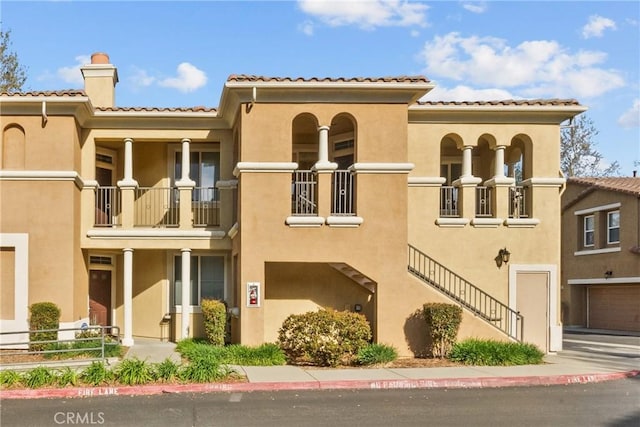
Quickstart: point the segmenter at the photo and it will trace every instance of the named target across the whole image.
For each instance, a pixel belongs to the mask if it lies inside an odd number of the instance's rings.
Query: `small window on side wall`
[[[594,247],[594,227],[595,223],[593,214],[583,217],[583,247]]]
[[[620,244],[620,215],[619,211],[613,211],[607,213],[607,244]]]

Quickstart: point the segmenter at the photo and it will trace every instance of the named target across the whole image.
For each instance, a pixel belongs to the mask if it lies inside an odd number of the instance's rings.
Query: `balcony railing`
[[[166,187],[140,187],[135,190],[134,215],[134,226],[149,227],[177,227],[179,224],[179,218],[178,189]]]
[[[521,186],[513,186],[509,188],[509,218],[525,218],[529,217],[528,211],[527,209],[529,204],[528,201],[528,188]]]
[[[458,188],[451,186],[442,186],[440,190],[440,217],[459,217],[458,206]]]
[[[107,186],[103,187],[97,187],[95,191],[95,227],[111,227],[120,225],[121,201],[119,188],[114,186]]]
[[[193,225],[197,227],[215,226],[220,225],[219,190],[214,187],[194,187],[192,195],[192,203]]]
[[[476,189],[476,208],[475,217],[492,217],[492,187],[478,186]]]
[[[351,216],[355,215],[355,205],[354,201],[355,183],[355,177],[349,170],[337,170],[333,172],[332,193],[332,206],[331,215],[338,216]]]
[[[293,172],[292,179],[291,197],[292,205],[292,214],[299,216],[314,216],[318,214],[317,209],[317,194],[316,190],[317,184],[316,174],[314,172],[307,170],[300,170]]]

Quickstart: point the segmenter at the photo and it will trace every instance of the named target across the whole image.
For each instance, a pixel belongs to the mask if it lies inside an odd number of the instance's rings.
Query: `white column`
[[[124,141],[124,175],[123,180],[117,182],[117,185],[121,187],[133,187],[137,186],[137,182],[133,178],[133,151],[132,147],[133,143],[133,138],[125,138]]]
[[[190,255],[191,249],[181,249],[181,264],[182,270],[181,274],[182,288],[182,318],[181,339],[189,338],[191,304],[190,303],[191,298],[190,291],[191,286],[190,269],[191,262]]]
[[[134,341],[132,335],[132,298],[133,254],[133,249],[129,248],[123,249],[124,255],[124,264],[123,268],[124,272],[123,282],[124,288],[124,327],[122,344],[128,347],[133,345]]]
[[[190,139],[186,138],[181,140],[182,145],[181,176],[179,181],[175,184],[179,187],[190,186],[194,186],[195,182],[189,179],[190,171]]]
[[[495,149],[495,168],[494,177],[499,178],[504,178],[504,160],[505,146],[498,145]]]
[[[130,138],[125,138],[124,143],[125,141],[124,170],[124,181],[133,181],[133,161],[132,156],[133,158],[132,148],[133,140]]]
[[[462,173],[461,177],[472,177],[472,152],[473,146],[463,146],[463,156]]]
[[[324,164],[328,163],[328,138],[329,126],[321,126],[318,128],[319,132],[319,148],[318,159],[319,163]]]

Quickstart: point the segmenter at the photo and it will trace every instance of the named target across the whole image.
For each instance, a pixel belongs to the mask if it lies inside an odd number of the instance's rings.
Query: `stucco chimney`
[[[109,56],[105,53],[98,52],[91,55],[91,63],[81,67],[82,74],[84,79],[84,89],[94,107],[115,107],[115,86],[118,81],[117,68],[110,63]]]

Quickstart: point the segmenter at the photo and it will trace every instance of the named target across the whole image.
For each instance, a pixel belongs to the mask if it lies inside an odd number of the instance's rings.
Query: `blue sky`
[[[203,106],[217,107],[224,82],[230,74],[253,74],[269,76],[311,77],[427,75],[437,86],[425,99],[436,100],[482,100],[536,98],[575,98],[590,109],[587,113],[600,133],[594,139],[606,162],[619,161],[624,175],[630,175],[635,161],[640,160],[640,1],[483,1],[321,0],[279,1],[52,1],[42,2],[3,0],[0,6],[2,30],[11,30],[12,48],[28,71],[27,90],[48,90],[83,88],[79,65],[88,62],[92,52],[106,52],[118,69],[120,81],[116,89],[117,106],[153,106],[164,107]]]

